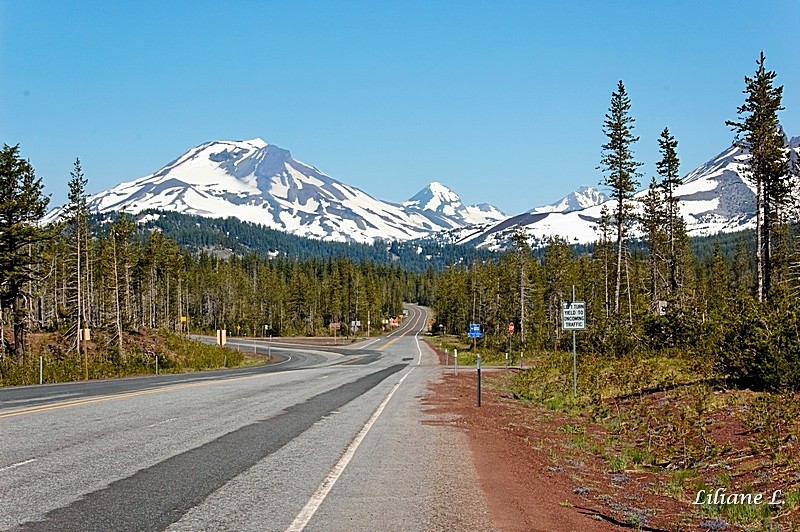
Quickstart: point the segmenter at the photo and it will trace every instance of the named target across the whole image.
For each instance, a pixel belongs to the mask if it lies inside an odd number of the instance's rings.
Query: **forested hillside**
[[[446,266],[460,261],[487,260],[494,256],[492,252],[453,244],[441,243],[432,238],[407,241],[377,241],[373,244],[346,243],[305,238],[272,229],[262,225],[241,221],[235,218],[212,218],[161,211],[148,211],[136,217],[142,221],[139,225],[146,229],[158,229],[178,243],[181,247],[194,252],[203,251],[218,255],[255,253],[263,255],[281,256],[295,260],[335,258],[345,256],[357,263],[395,264],[408,271],[423,272],[429,269],[440,270]],[[93,215],[93,220],[99,225],[116,219],[116,215],[108,216]]]

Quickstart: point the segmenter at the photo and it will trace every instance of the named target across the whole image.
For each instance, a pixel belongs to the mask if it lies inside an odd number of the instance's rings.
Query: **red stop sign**
[[[514,332],[514,324],[512,321],[508,326],[508,330],[509,334],[513,334]]]

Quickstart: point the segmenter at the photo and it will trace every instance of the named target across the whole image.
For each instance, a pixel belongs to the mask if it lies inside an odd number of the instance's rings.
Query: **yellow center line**
[[[287,372],[275,372],[270,373],[251,375],[240,377],[199,382],[168,385],[156,388],[88,398],[71,400],[52,404],[24,408],[7,412],[0,413],[0,419],[10,418],[22,415],[43,412],[84,405],[120,399],[144,396],[159,393],[163,393],[224,382],[243,380],[265,377]]]
[[[404,337],[411,336],[410,334],[401,334],[396,336],[385,344],[379,348],[382,350],[387,348],[395,342]],[[408,327],[408,331],[413,331],[419,322],[422,315],[421,314],[418,316],[416,316],[415,321],[413,325]]]
[[[79,399],[44,405],[23,408],[6,412],[0,413],[0,419],[15,417],[22,415],[57,410],[72,407],[128,398],[138,397],[160,393],[165,393],[190,388],[225,382],[267,377],[287,372],[285,371],[214,380],[207,380],[199,382],[170,385],[144,390]],[[406,335],[400,333],[378,349],[384,350]],[[408,329],[413,329],[419,322],[421,315],[415,316],[414,325]],[[345,363],[351,363],[356,361],[354,360]]]
[[[381,350],[383,350],[387,348],[397,341],[401,338],[405,337],[403,336],[397,336],[389,341],[381,347]]]

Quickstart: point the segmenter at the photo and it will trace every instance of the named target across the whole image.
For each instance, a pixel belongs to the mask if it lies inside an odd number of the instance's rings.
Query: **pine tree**
[[[719,240],[715,244],[708,268],[707,279],[705,307],[709,309],[712,318],[717,322],[724,316],[728,307],[731,296],[731,275],[729,265],[722,252]]]
[[[0,155],[0,321],[2,321],[2,308],[10,308],[13,325],[13,353],[17,360],[22,362],[25,352],[24,342],[26,313],[24,301],[30,296],[26,291],[26,284],[40,276],[37,267],[40,262],[40,254],[32,252],[32,247],[49,238],[49,234],[38,226],[39,222],[45,213],[49,198],[42,196],[43,185],[40,178],[36,177],[33,166],[19,156],[19,145],[12,146],[4,145]],[[0,352],[6,342],[0,327]]]
[[[526,291],[528,283],[526,269],[527,262],[530,255],[530,246],[528,242],[528,236],[525,232],[520,230],[513,235],[513,247],[517,264],[519,293],[519,335],[521,347],[524,351],[526,332],[526,305],[528,297]]]
[[[800,298],[800,158],[797,148],[791,150],[789,154],[790,174],[794,190],[795,202],[789,212],[789,221],[794,234],[793,240],[789,243],[791,248],[787,271],[788,281],[790,285],[789,289],[790,295],[796,299]]]
[[[661,188],[653,177],[648,188],[647,194],[642,201],[643,209],[641,221],[644,231],[645,240],[649,248],[649,281],[650,311],[656,314],[659,310],[659,302],[663,296],[662,287],[663,282],[662,265],[665,252],[667,237],[665,229],[668,215],[665,208],[666,204],[663,197]]]
[[[132,239],[136,231],[136,227],[133,221],[122,212],[112,227],[118,271],[117,291],[121,290],[123,293],[120,299],[121,310],[120,314],[121,328],[123,329],[131,326],[133,318],[132,312],[133,306],[131,287],[131,272],[133,263],[134,247]]]
[[[745,88],[743,92],[747,97],[744,104],[737,109],[740,120],[726,122],[737,134],[737,144],[749,151],[751,156],[748,162],[747,176],[756,186],[756,291],[759,302],[768,299],[771,286],[772,264],[771,257],[772,237],[776,226],[780,221],[780,212],[786,205],[791,192],[784,137],[776,114],[783,109],[781,105],[783,86],[774,87],[776,73],[765,69],[765,55],[761,52],[754,77],[745,76]]]
[[[555,344],[557,347],[560,336],[562,324],[561,319],[562,302],[572,300],[572,292],[571,287],[576,283],[571,274],[571,267],[574,261],[574,256],[566,241],[558,237],[554,237],[549,240],[545,251],[544,264],[546,282],[545,287],[545,294],[547,309],[547,317]]]
[[[674,190],[681,184],[679,173],[680,164],[677,152],[678,141],[671,134],[668,128],[664,128],[658,140],[660,153],[662,157],[656,164],[657,171],[661,179],[660,187],[663,191],[666,210],[665,228],[669,245],[668,254],[669,282],[669,288],[671,295],[678,289],[678,242],[683,224],[683,220],[679,211],[679,202]]]
[[[87,290],[88,278],[86,274],[87,268],[88,256],[86,251],[88,238],[88,210],[86,202],[86,190],[87,180],[83,173],[80,161],[77,157],[68,182],[68,202],[64,214],[66,237],[69,243],[73,268],[70,274],[70,287],[74,294],[72,314],[74,318],[76,352],[81,356],[81,342],[83,331],[87,326],[87,309],[89,296],[83,292]],[[88,380],[88,361],[84,353],[84,376]]]
[[[632,219],[632,208],[630,203],[638,185],[638,167],[642,164],[634,160],[632,146],[639,138],[633,135],[634,119],[630,114],[631,103],[621,79],[616,91],[612,93],[611,104],[604,122],[604,133],[608,138],[608,142],[602,146],[603,150],[600,169],[607,173],[601,184],[610,187],[612,199],[616,201],[614,220],[617,235],[616,239],[617,255],[614,300],[614,313],[620,314],[620,298],[622,287],[622,273],[627,229]]]
[[[611,227],[611,217],[606,205],[602,205],[600,213],[599,229],[601,236],[601,240],[596,249],[595,256],[599,256],[603,263],[604,307],[603,306],[606,323],[610,315],[609,277],[609,270],[610,242],[609,238]]]
[[[752,254],[752,249],[748,249],[748,242],[752,241],[741,236],[737,239],[736,249],[733,261],[733,284],[738,295],[748,294],[748,297],[752,296],[754,285],[755,287],[753,272]]]

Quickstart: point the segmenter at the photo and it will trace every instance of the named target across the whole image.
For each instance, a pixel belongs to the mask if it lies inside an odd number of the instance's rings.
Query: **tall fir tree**
[[[633,133],[635,119],[630,114],[631,102],[621,79],[616,91],[612,93],[610,108],[604,119],[604,133],[609,141],[604,144],[599,168],[607,174],[601,184],[610,187],[612,199],[617,203],[613,214],[616,227],[616,270],[614,300],[614,313],[619,315],[622,284],[623,263],[627,231],[633,217],[631,201],[638,185],[638,168],[643,164],[634,160],[633,144],[639,140]]]
[[[784,136],[778,120],[778,112],[783,110],[782,101],[783,86],[774,86],[776,72],[765,69],[765,55],[761,52],[753,78],[745,76],[745,103],[736,110],[740,120],[726,122],[737,134],[736,143],[750,152],[747,170],[748,178],[756,185],[756,294],[759,301],[768,300],[772,281],[772,238],[780,219],[780,213],[786,206],[791,192],[789,171]]]
[[[522,349],[524,349],[526,334],[526,306],[529,297],[527,294],[528,282],[526,268],[528,260],[531,250],[528,236],[524,231],[518,230],[512,237],[514,253],[517,262],[519,294],[519,336]]]
[[[611,229],[611,216],[606,205],[602,205],[600,213],[599,228],[601,239],[595,251],[595,256],[602,260],[603,283],[604,291],[604,304],[603,309],[605,318],[607,323],[610,316],[609,274],[609,259],[611,252],[611,242],[609,238]]]
[[[795,298],[800,298],[800,155],[799,157],[800,149],[795,148],[790,151],[789,163],[790,165],[790,172],[795,199],[794,204],[789,212],[789,217],[790,225],[794,230],[794,235],[793,239],[790,243],[791,247],[791,254],[788,263],[788,279],[790,286],[790,294]]]
[[[643,210],[641,217],[641,224],[644,230],[644,237],[649,249],[649,282],[650,308],[651,312],[656,313],[659,309],[659,302],[664,295],[662,286],[664,276],[662,270],[664,261],[664,256],[667,252],[667,234],[665,230],[668,214],[661,188],[653,177],[642,202]]]
[[[665,229],[668,241],[669,290],[671,295],[678,289],[679,243],[685,225],[679,211],[679,201],[674,191],[681,183],[679,172],[680,162],[677,153],[678,142],[665,126],[658,140],[661,158],[656,164],[657,172],[661,178],[660,186],[663,192],[666,211]]]
[[[40,275],[37,267],[41,261],[39,252],[34,252],[33,247],[48,238],[48,233],[38,225],[45,213],[49,199],[42,194],[43,187],[41,179],[37,177],[31,164],[19,156],[19,145],[12,146],[4,145],[0,155],[0,321],[2,321],[2,308],[9,308],[13,327],[13,342],[10,349],[18,361],[22,361],[25,354],[25,342],[26,298],[30,297],[26,290],[26,286]],[[2,334],[2,326],[0,326],[0,351],[4,348],[6,341]]]
[[[71,253],[70,262],[71,268],[69,285],[73,294],[70,300],[73,309],[72,314],[74,321],[76,351],[81,355],[81,341],[84,330],[87,326],[86,320],[88,299],[86,292],[88,281],[87,271],[88,211],[86,200],[86,190],[87,180],[84,175],[79,158],[75,159],[68,183],[68,203],[65,208],[64,214],[66,237]],[[85,373],[88,373],[88,362],[84,359]]]

